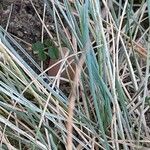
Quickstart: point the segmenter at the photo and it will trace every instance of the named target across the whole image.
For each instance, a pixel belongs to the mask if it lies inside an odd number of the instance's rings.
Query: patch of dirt
[[[32,50],[31,48],[32,44],[36,42],[41,40],[42,32],[42,24],[31,3],[30,0],[0,0],[0,24],[4,29],[8,27],[7,31],[16,39],[19,43],[32,57],[39,65],[40,63],[40,62],[39,58],[35,55],[34,55]],[[32,0],[33,3],[37,11],[41,18],[43,18],[43,12],[44,6],[41,0]],[[51,26],[53,23],[52,19],[51,19],[49,14],[46,14],[44,20],[45,18],[45,23],[50,31],[51,30],[52,30]],[[45,31],[44,33],[44,37],[47,37],[47,35]],[[22,54],[23,59],[25,59],[26,60],[23,55]]]
[[[29,0],[0,0],[0,24],[3,28],[7,28],[5,27],[8,26],[8,32],[17,37],[17,39],[19,38],[22,39],[18,42],[25,48],[29,50],[32,43],[37,42],[35,41],[41,40],[42,30],[42,24],[36,13]],[[44,7],[42,1],[38,0],[32,0],[35,7],[41,18],[43,17],[43,11]],[[53,32],[53,21],[48,13],[47,15],[46,13],[45,19],[45,23],[48,29]],[[47,36],[46,31],[44,34],[45,38]]]

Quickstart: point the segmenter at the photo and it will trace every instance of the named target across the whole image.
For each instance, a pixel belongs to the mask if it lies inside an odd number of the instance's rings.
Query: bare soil
[[[42,26],[40,21],[36,13],[29,0],[0,0],[1,1],[3,1],[0,4],[0,25],[4,27],[5,29],[8,24],[8,32],[20,38],[26,42],[31,43],[35,42],[41,38],[41,32]],[[41,17],[42,19],[43,13],[43,4],[41,0],[33,0],[34,6],[36,7],[37,11]],[[51,30],[51,26],[50,26],[52,23],[49,15],[46,15],[45,19],[45,23],[46,23],[48,28]],[[10,16],[10,21],[9,18],[9,14]]]

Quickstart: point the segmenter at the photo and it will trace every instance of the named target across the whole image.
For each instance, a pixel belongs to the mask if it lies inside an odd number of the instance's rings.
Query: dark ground
[[[40,41],[41,39],[42,27],[40,20],[37,15],[30,2],[30,0],[0,0],[0,24],[3,28],[7,28],[5,27],[8,26],[8,31],[19,43],[24,48],[30,53],[31,53],[31,45],[37,41]],[[32,0],[34,5],[36,8],[38,12],[42,19],[43,13],[43,5],[42,0]],[[47,12],[45,18],[45,23],[50,31],[50,32],[54,33],[52,24],[53,22],[49,14]],[[47,37],[46,31],[44,34],[44,37]],[[9,17],[10,15],[10,19]]]

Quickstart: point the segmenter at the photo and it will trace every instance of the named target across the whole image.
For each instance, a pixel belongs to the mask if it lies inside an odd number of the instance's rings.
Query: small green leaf
[[[40,60],[45,61],[47,57],[44,50],[45,49],[44,44],[39,41],[38,41],[32,45],[32,50],[36,53],[38,53],[38,56]]]
[[[45,61],[47,58],[47,56],[45,52],[44,53],[44,48],[42,51],[41,49],[38,53],[38,56],[40,60]]]
[[[54,43],[49,39],[45,39],[44,42],[45,47],[47,47],[54,46]]]
[[[39,41],[35,42],[37,43],[32,44],[32,50],[35,52],[44,51],[44,44],[43,44]]]
[[[49,48],[48,46],[48,54],[51,59],[55,59],[54,60],[59,58],[59,52],[58,48],[50,46]]]

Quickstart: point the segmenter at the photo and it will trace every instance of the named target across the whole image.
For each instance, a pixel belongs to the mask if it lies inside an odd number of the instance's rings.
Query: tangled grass
[[[79,1],[67,0],[61,1],[55,0],[44,0],[44,9],[53,17],[57,39],[56,45],[63,49],[64,45],[68,48],[69,52],[60,60],[61,66],[56,77],[51,81],[46,73],[52,66],[43,71],[41,69],[26,52],[4,29],[0,28],[0,123],[0,129],[1,149],[7,149],[11,150],[22,149],[37,149],[42,150],[69,149],[94,149],[105,149],[109,150],[113,149],[117,150],[124,149],[149,149],[150,145],[150,128],[148,116],[150,100],[149,81],[150,49],[149,44],[150,0],[140,2],[136,4],[131,1],[126,0],[124,3],[122,0],[117,1],[93,0]],[[70,95],[68,96],[59,89],[61,69],[66,69],[70,62],[67,58],[72,58],[75,63],[75,70],[74,80],[66,80],[70,85]],[[40,20],[43,28],[52,40],[55,39],[48,30],[43,18],[40,17],[32,0],[30,1]],[[35,72],[28,62],[32,63],[37,69],[39,73]],[[46,78],[50,82],[46,82],[42,77]],[[21,57],[26,55],[26,61]],[[20,50],[22,55],[17,54]]]

